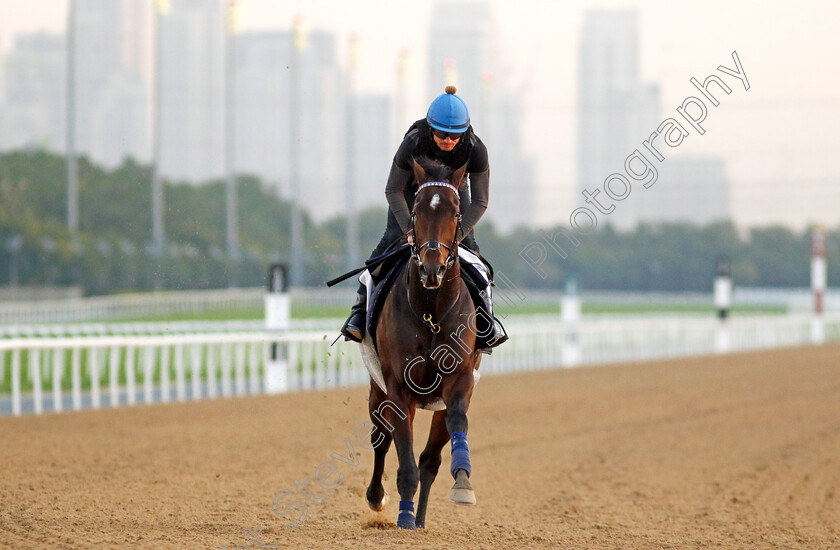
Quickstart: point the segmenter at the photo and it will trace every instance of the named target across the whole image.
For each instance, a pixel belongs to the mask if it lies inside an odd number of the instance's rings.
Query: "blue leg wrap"
[[[455,479],[458,470],[464,470],[469,478],[471,471],[471,467],[466,434],[462,432],[456,432],[451,435],[451,474]]]
[[[401,500],[399,506],[398,527],[405,529],[415,529],[415,522],[414,505],[413,501],[409,501]]]

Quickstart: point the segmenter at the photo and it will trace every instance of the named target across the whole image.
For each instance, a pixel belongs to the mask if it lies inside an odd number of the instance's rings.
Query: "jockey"
[[[456,93],[455,86],[447,86],[444,93],[436,98],[429,107],[426,118],[416,121],[408,130],[394,158],[385,190],[389,208],[385,233],[370,257],[378,256],[399,240],[408,230],[415,194],[418,187],[412,168],[413,158],[424,157],[439,161],[454,170],[466,165],[469,176],[469,190],[465,184],[459,191],[462,217],[463,239],[459,242],[474,252],[479,252],[472,230],[487,209],[489,190],[489,169],[487,149],[472,128],[466,103]],[[366,288],[360,283],[356,304],[352,307],[351,314],[341,330],[346,339],[361,342],[365,329]]]

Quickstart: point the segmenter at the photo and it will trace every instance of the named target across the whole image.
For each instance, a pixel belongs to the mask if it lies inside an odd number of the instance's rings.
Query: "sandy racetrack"
[[[396,530],[395,452],[389,454],[387,490],[392,496],[383,525],[376,526],[361,497],[371,472],[372,454],[354,442],[354,428],[366,419],[366,388],[310,393],[0,419],[0,548],[233,548],[248,543],[244,529],[262,528],[262,541],[284,548],[840,548],[840,345],[820,347],[642,364],[485,377],[477,388],[470,414],[470,445],[478,506],[460,509],[449,502],[448,447],[431,499],[426,531],[406,532]],[[344,481],[318,504],[309,503],[305,522],[292,531],[271,509],[272,496],[309,477],[327,460],[336,464]],[[331,452],[347,454],[345,437],[360,454],[358,468],[330,458]],[[430,413],[419,412],[415,433],[417,453],[425,442]]]

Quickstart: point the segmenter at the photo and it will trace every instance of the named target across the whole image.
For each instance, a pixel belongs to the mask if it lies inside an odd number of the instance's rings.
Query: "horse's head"
[[[446,270],[453,265],[457,258],[457,250],[461,219],[458,189],[462,182],[466,171],[466,165],[453,172],[445,165],[435,161],[421,160],[422,164],[415,161],[413,168],[419,187],[415,197],[411,226],[414,232],[412,250],[412,258],[418,267],[423,286],[428,289],[436,289],[441,286]]]

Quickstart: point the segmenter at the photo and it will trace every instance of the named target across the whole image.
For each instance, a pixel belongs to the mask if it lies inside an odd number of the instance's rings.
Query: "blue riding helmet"
[[[443,131],[454,132],[465,132],[470,124],[470,120],[468,110],[464,101],[455,94],[456,90],[455,86],[447,86],[444,93],[436,98],[431,104],[428,110],[426,120],[432,128]]]

